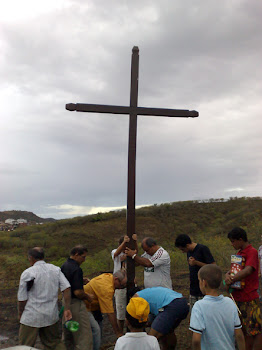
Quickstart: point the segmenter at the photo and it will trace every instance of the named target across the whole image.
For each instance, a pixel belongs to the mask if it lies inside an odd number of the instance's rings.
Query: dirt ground
[[[17,288],[4,289],[7,282],[1,281],[0,282],[0,349],[6,348],[6,347],[18,345],[18,339],[19,323],[17,319],[17,303],[16,298],[17,292]],[[189,315],[188,318],[182,322],[176,330],[177,340],[177,345],[176,349],[181,350],[187,350],[191,349],[191,333],[188,329],[189,323]],[[173,286],[175,290],[181,293],[186,297],[188,297],[189,291],[189,275],[187,271],[185,271],[173,276]],[[116,339],[113,333],[112,328],[108,321],[107,316],[104,316],[103,330],[102,349],[104,350],[109,349],[113,349],[113,344]],[[43,349],[42,345],[39,340],[35,346],[40,349]],[[9,339],[1,340],[1,337],[6,337]]]

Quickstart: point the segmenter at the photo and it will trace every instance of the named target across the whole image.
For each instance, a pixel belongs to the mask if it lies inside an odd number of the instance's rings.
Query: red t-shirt
[[[234,289],[233,293],[232,293],[235,300],[237,301],[244,302],[251,301],[260,297],[257,291],[259,287],[258,268],[259,270],[258,254],[257,250],[254,248],[249,244],[245,249],[241,250],[238,251],[237,255],[241,255],[246,258],[245,259],[245,267],[249,266],[253,267],[253,271],[250,275],[245,278],[245,284],[244,288],[240,290]]]

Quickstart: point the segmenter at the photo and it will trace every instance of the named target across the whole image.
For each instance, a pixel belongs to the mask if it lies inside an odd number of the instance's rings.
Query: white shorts
[[[126,302],[127,294],[127,289],[125,288],[123,289],[116,289],[115,292],[114,297],[115,295],[116,312],[116,316],[118,320],[125,320],[126,310],[126,306],[127,306]]]

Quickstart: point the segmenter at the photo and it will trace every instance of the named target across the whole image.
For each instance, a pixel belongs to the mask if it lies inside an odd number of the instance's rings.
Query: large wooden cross
[[[132,239],[132,236],[135,231],[135,181],[136,159],[137,115],[145,115],[156,116],[193,118],[198,117],[199,113],[195,111],[172,109],[137,107],[138,95],[138,81],[139,59],[139,48],[135,46],[132,51],[131,74],[130,106],[120,106],[106,105],[74,103],[66,104],[66,109],[70,111],[119,114],[129,114],[129,136],[128,159],[128,176],[127,199],[127,234],[130,238],[130,241],[128,245],[131,249],[134,248],[134,243]],[[131,258],[127,258],[127,271],[128,283],[127,287],[130,288],[133,286],[135,275],[135,266],[134,262]]]

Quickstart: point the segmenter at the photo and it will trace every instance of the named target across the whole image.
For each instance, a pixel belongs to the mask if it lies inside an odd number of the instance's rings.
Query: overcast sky
[[[9,0],[0,2],[0,103],[1,109],[0,136],[0,210],[28,210],[42,217],[65,218],[126,206],[128,137],[129,117],[124,115],[94,114],[65,111],[65,103],[90,103],[128,106],[130,98],[130,74],[132,47],[139,46],[139,87],[138,106],[198,110],[199,119],[138,116],[136,206],[197,199],[262,196],[262,114],[262,40],[262,2],[255,0],[223,0],[217,1],[183,0],[86,0]]]

